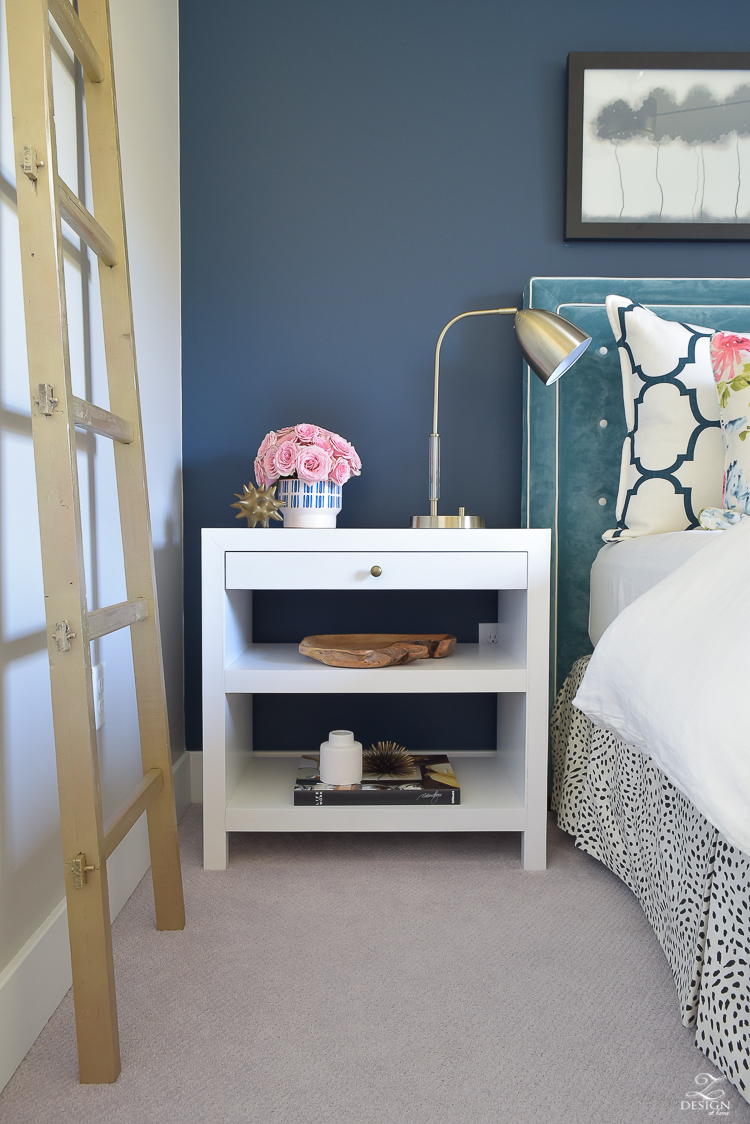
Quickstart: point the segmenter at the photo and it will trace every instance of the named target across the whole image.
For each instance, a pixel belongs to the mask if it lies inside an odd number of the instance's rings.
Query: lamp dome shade
[[[591,337],[565,318],[544,309],[523,309],[517,311],[515,318],[516,339],[529,366],[545,385],[553,383],[580,358],[591,342]]]

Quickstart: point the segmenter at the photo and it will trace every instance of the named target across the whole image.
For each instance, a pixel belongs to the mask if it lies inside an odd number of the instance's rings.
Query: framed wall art
[[[566,239],[750,240],[750,53],[572,53],[568,56],[568,105]]]

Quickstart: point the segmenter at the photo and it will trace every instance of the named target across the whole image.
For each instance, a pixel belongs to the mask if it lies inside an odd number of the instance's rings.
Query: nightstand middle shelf
[[[257,644],[247,648],[224,672],[224,688],[227,693],[438,693],[488,693],[525,692],[527,683],[526,668],[502,649],[476,644],[457,644],[452,655],[443,659],[427,659],[392,667],[366,669],[358,668],[334,668],[302,655],[295,644]]]

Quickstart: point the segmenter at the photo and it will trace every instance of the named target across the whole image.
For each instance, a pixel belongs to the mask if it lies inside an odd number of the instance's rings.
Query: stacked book
[[[337,786],[321,783],[319,769],[319,754],[309,754],[301,758],[294,790],[294,806],[301,806],[426,804],[460,804],[460,789],[453,767],[446,755],[411,755],[413,766],[406,772],[377,774],[365,772],[361,784],[346,786]]]

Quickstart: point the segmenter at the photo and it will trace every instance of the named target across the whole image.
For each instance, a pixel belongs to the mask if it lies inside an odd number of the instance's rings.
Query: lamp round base
[[[485,518],[481,516],[465,515],[423,515],[411,517],[411,528],[456,529],[478,529],[485,528]]]

